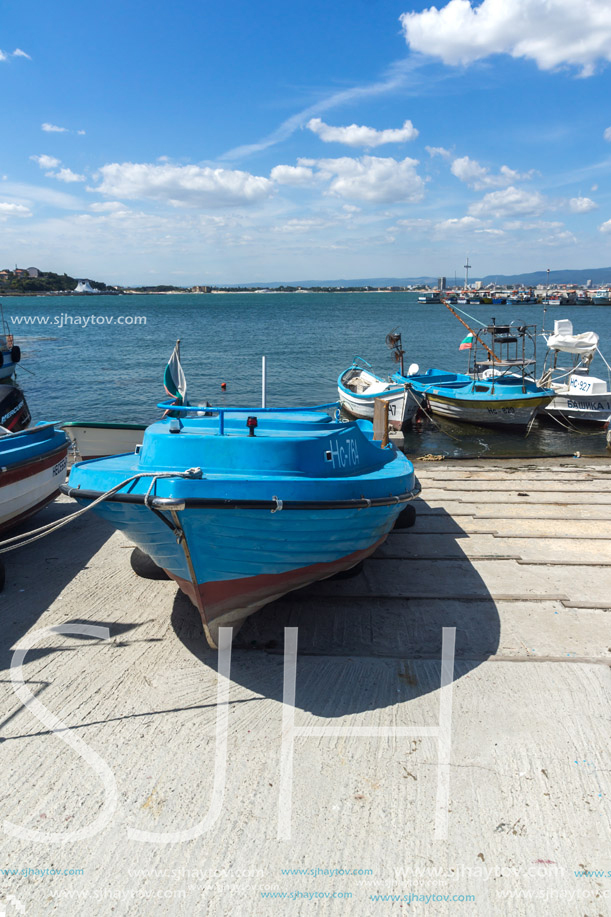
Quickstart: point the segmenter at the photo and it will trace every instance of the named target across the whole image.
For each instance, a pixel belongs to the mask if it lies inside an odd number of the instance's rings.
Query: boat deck
[[[220,768],[214,797],[217,708],[216,654],[206,647],[198,614],[172,582],[139,580],[129,568],[130,544],[103,523],[88,515],[44,540],[6,556],[7,584],[2,595],[3,818],[16,825],[3,835],[6,867],[83,868],[83,874],[2,878],[3,898],[12,893],[31,915],[93,913],[168,915],[375,914],[398,908],[371,895],[473,895],[472,902],[436,901],[429,909],[437,915],[594,915],[608,912],[609,879],[576,877],[575,870],[609,870],[609,712],[611,700],[611,460],[577,459],[415,462],[422,489],[415,528],[393,533],[355,578],[322,582],[266,607],[246,623],[233,646],[229,692],[227,769]],[[294,738],[292,797],[282,783],[283,720],[283,627],[299,628],[295,725],[335,731]],[[50,713],[27,711],[10,686],[11,649],[39,633],[23,667],[29,688]],[[457,628],[453,680],[440,690],[443,628]],[[39,632],[41,628],[68,624],[108,627],[109,639]],[[64,497],[37,517],[37,526],[74,510]],[[65,843],[40,843],[23,830],[76,834]],[[357,870],[357,874],[285,875],[281,870],[316,869]],[[264,893],[293,895],[289,904],[262,898]]]

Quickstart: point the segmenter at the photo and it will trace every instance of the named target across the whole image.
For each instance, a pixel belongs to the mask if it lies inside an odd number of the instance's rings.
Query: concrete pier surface
[[[2,819],[0,914],[233,915],[303,914],[568,915],[595,917],[611,914],[610,772],[611,632],[611,461],[583,459],[415,462],[422,489],[416,526],[393,534],[356,577],[326,581],[286,597],[252,616],[235,639],[231,655],[207,649],[197,612],[172,582],[140,580],[130,569],[128,541],[92,516],[85,516],[50,537],[6,556],[7,582],[0,599],[2,614]],[[29,528],[70,513],[75,505],[63,498],[35,518]],[[295,707],[289,703],[296,677]]]

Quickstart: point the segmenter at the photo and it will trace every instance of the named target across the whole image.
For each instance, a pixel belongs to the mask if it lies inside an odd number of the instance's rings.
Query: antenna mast
[[[464,265],[465,271],[465,289],[468,289],[468,273],[471,266],[469,263],[469,259],[467,254],[466,264]]]

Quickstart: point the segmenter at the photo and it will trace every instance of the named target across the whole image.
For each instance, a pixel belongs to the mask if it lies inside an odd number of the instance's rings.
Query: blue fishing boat
[[[529,424],[539,409],[545,407],[554,397],[554,391],[540,388],[534,381],[513,374],[497,375],[490,378],[474,378],[469,375],[432,368],[423,373],[409,378],[410,388],[419,404],[433,413],[455,420],[487,426],[499,426],[522,427]],[[399,374],[394,375],[398,382]]]
[[[94,511],[115,526],[174,579],[199,610],[209,644],[216,646],[218,626],[233,626],[234,634],[244,618],[283,594],[352,567],[374,552],[389,533],[402,510],[420,491],[411,462],[391,444],[384,446],[373,440],[373,427],[368,421],[338,422],[318,407],[305,409],[221,408],[181,405],[171,401],[157,406],[172,413],[148,427],[136,452],[74,464],[64,491],[84,506],[106,494]]]
[[[432,368],[423,373],[410,376],[395,373],[392,379],[399,383],[406,383],[421,407],[439,415],[455,420],[487,426],[528,427],[537,412],[551,402],[555,394],[551,389],[542,387],[529,375],[536,370],[536,325],[513,326],[492,324],[474,331],[448,306],[450,310],[470,332],[459,348],[469,350],[469,373],[464,374]]]

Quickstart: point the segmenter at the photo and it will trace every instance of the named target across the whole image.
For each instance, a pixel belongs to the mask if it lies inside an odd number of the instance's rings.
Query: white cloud
[[[315,165],[319,170],[320,177],[330,181],[328,193],[345,199],[378,202],[420,201],[424,193],[424,182],[415,170],[419,160],[407,158],[401,161],[390,158],[364,156],[357,159],[343,157],[335,159],[301,160],[302,164]]]
[[[92,190],[115,197],[130,199],[144,199],[164,201],[176,206],[200,206],[219,207],[253,203],[270,196],[273,190],[273,184],[269,179],[242,171],[205,167],[195,165],[181,166],[166,164],[161,165],[125,162],[108,164],[100,168],[101,184]]]
[[[611,233],[611,219],[609,220],[608,220],[599,227],[600,232],[605,233]]]
[[[68,132],[68,129],[63,127],[57,126],[46,122],[41,125],[41,129],[45,132],[54,132],[59,133]]]
[[[40,155],[33,155],[29,158],[38,163],[40,168],[50,170],[45,173],[47,177],[53,177],[63,182],[68,183],[80,182],[85,181],[85,176],[75,173],[71,169],[64,167],[56,171],[51,171],[61,165],[61,160],[45,154]]]
[[[18,48],[13,52],[6,52],[0,49],[0,61],[7,61],[11,57],[19,57],[26,58],[31,60],[31,57],[25,52]]]
[[[0,202],[0,216],[9,216],[14,215],[24,217],[32,216],[29,208],[21,204],[6,202]]]
[[[53,207],[68,210],[81,210],[83,206],[82,201],[70,194],[43,186],[9,181],[2,184],[2,194],[11,196],[21,203],[28,204],[34,201]]]
[[[29,158],[34,161],[39,165],[41,169],[52,169],[60,166],[61,160],[51,156],[44,154],[38,155],[33,155]]]
[[[501,166],[498,175],[490,174],[489,169],[469,157],[465,156],[454,160],[451,166],[451,173],[474,189],[479,190],[490,187],[505,187],[517,181],[531,179],[533,172],[521,174],[505,165]]]
[[[434,158],[435,156],[439,156],[443,158],[450,158],[452,154],[450,151],[442,147],[425,146],[425,148],[431,158]]]
[[[319,231],[331,225],[328,221],[317,218],[310,218],[300,219],[294,218],[281,225],[272,228],[274,232],[285,233],[283,232],[296,233],[305,233],[315,230]]]
[[[611,127],[607,127],[609,128],[606,128],[603,134],[604,139],[609,142],[611,142]]]
[[[588,197],[578,197],[569,199],[569,209],[574,213],[585,213],[593,210],[598,209],[598,205]]]
[[[313,174],[312,169],[301,165],[297,166],[279,165],[272,169],[270,175],[271,179],[279,184],[286,185],[299,185],[310,184],[313,179]]]
[[[307,123],[306,127],[318,136],[324,142],[336,142],[353,147],[375,147],[389,143],[398,143],[411,141],[417,137],[419,133],[410,120],[406,120],[400,129],[387,129],[379,131],[373,128],[354,124],[347,126],[336,127],[325,124],[320,118],[312,118]]]
[[[109,201],[105,202],[97,202],[90,204],[89,209],[94,212],[99,213],[108,213],[125,210],[125,205],[118,201]]]
[[[46,174],[50,177],[54,177],[59,180],[66,183],[80,182],[85,181],[85,176],[75,173],[70,169],[65,167],[56,172],[49,172]]]
[[[443,221],[437,224],[436,229],[440,231],[467,230],[472,230],[481,226],[482,222],[481,220],[472,216],[467,216],[460,218],[451,218]]]
[[[82,129],[80,129],[76,131],[77,135],[85,135],[86,133],[86,131]]]
[[[608,0],[586,0],[578,4],[573,0],[485,0],[476,7],[468,0],[451,0],[442,8],[431,7],[420,12],[404,13],[400,18],[407,42],[413,50],[438,57],[449,65],[468,64],[496,53],[507,53],[514,57],[534,60],[541,70],[550,70],[566,64],[580,67],[582,76],[591,76],[598,62],[611,60],[611,7]]]
[[[482,200],[473,204],[469,208],[469,212],[473,215],[485,217],[503,217],[515,214],[539,214],[548,206],[543,196],[538,192],[529,192],[511,186],[503,190],[487,193]]]

